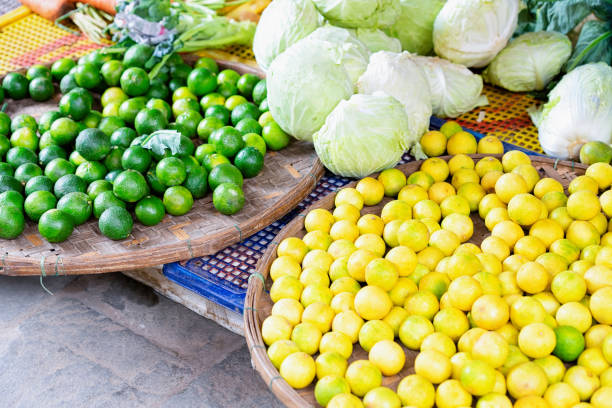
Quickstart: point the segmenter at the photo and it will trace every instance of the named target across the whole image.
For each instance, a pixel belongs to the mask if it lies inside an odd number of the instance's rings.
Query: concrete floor
[[[43,290],[37,277],[27,278],[0,277],[0,407],[24,408],[39,407],[51,408],[58,407],[148,407],[282,407],[252,368],[245,339],[157,294],[151,289],[121,274],[109,274],[99,276],[46,278],[44,283],[55,295],[49,295]]]

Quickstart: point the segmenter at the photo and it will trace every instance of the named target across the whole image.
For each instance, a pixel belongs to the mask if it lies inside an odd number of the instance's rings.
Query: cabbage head
[[[486,96],[482,95],[483,85],[483,81],[481,76],[472,72],[463,65],[455,64],[447,60],[435,57],[412,56],[413,61],[422,68],[428,81],[430,89],[433,114],[439,117],[450,117],[454,118],[479,106],[487,105],[488,101]]]
[[[319,11],[331,24],[348,28],[376,28],[387,27],[391,25],[396,21],[399,11],[399,0],[312,0]]]
[[[390,27],[386,30],[388,34],[399,39],[401,43],[403,50],[422,55],[430,55],[433,49],[433,27],[435,19],[446,0],[400,0],[400,13],[397,21]]]
[[[453,62],[470,67],[485,67],[504,48],[512,35],[517,25],[519,9],[519,0],[448,0],[439,13],[434,23],[433,37],[434,49],[436,54]]]
[[[395,166],[408,146],[404,143],[407,138],[408,119],[402,105],[394,98],[382,93],[376,93],[371,95],[356,94],[349,99],[340,102],[327,118],[324,125],[313,137],[315,149],[322,163],[332,172],[342,176],[360,178],[375,172]]]
[[[357,29],[353,32],[359,40],[364,43],[370,52],[373,53],[380,51],[386,51],[399,53],[402,49],[401,43],[398,39],[389,36],[379,29]]]
[[[512,40],[493,60],[483,73],[484,78],[488,82],[514,92],[526,92],[544,89],[551,79],[559,73],[572,52],[572,44],[566,35],[556,32],[541,31],[524,34]]]
[[[319,26],[320,17],[311,0],[273,0],[263,12],[257,26],[253,42],[253,51],[258,65],[266,70],[275,58],[291,45],[308,35]]]
[[[275,120],[283,130],[300,140],[312,140],[312,136],[323,124],[327,116],[341,100],[347,99],[353,94],[354,86],[342,63],[342,53],[338,47],[332,43],[313,39],[303,39],[290,47],[273,61],[269,68],[267,75],[267,98],[270,111]]]
[[[326,25],[317,29],[306,38],[311,39],[327,41],[332,43],[339,48],[341,55],[342,63],[354,85],[366,69],[369,58],[369,51],[363,42],[360,41],[353,32],[347,29],[330,25]]]
[[[603,62],[582,65],[564,76],[549,94],[549,101],[538,111],[532,113],[532,119],[538,128],[540,144],[547,155],[565,159],[578,157],[581,146],[589,141],[600,141],[608,144],[612,144],[612,68]]]
[[[429,123],[432,112],[430,88],[422,69],[412,61],[410,53],[404,52],[400,54],[381,51],[371,55],[369,64],[365,72],[358,81],[358,92],[365,94],[372,94],[376,92],[383,92],[395,98],[403,105],[408,116],[408,128],[405,134],[407,138],[403,143],[407,146],[414,145],[429,128]]]

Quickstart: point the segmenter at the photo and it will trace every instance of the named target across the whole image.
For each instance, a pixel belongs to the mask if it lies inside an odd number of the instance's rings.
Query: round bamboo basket
[[[40,275],[44,276],[94,274],[139,269],[211,254],[244,239],[285,215],[310,193],[325,171],[310,143],[293,140],[282,152],[267,152],[263,171],[254,178],[245,180],[244,187],[246,202],[244,208],[238,213],[232,216],[223,215],[215,210],[212,203],[212,194],[195,201],[192,210],[184,216],[166,216],[159,225],[147,227],[135,221],[131,236],[121,241],[113,241],[101,234],[96,220],[92,219],[77,227],[69,239],[59,244],[51,244],[39,235],[36,222],[27,221],[23,234],[14,240],[0,240],[0,275],[22,276],[27,275]],[[18,114],[28,114],[38,118],[42,113],[56,109],[60,96],[57,92],[52,100],[40,103],[28,99],[8,101],[7,112],[12,118]],[[263,77],[262,70],[234,61],[217,60],[220,69],[233,69],[240,73],[250,73]],[[198,57],[189,53],[183,58],[192,64]]]
[[[279,373],[268,357],[261,333],[261,325],[264,319],[270,315],[273,304],[269,295],[271,280],[268,276],[270,266],[277,256],[276,251],[278,244],[288,237],[303,237],[306,233],[303,222],[305,215],[310,211],[316,208],[332,210],[334,206],[335,193],[331,193],[310,206],[283,228],[267,249],[257,265],[256,272],[250,280],[245,300],[244,317],[245,335],[250,352],[252,365],[276,397],[288,407],[304,408],[319,406],[314,399],[314,384],[300,390],[296,390],[280,377]],[[537,156],[531,156],[532,162],[542,177],[551,177],[561,182],[566,189],[572,178],[585,173],[585,165]],[[383,385],[395,389],[400,379],[414,372],[413,365],[417,352],[403,346],[406,356],[405,368],[397,375],[390,377],[383,377]],[[479,245],[489,232],[476,212],[472,217],[474,224],[474,236],[468,241]],[[416,161],[396,167],[408,175],[418,170],[422,162]],[[356,342],[349,363],[355,360],[368,358],[367,353]],[[379,205],[362,208],[362,214],[369,213],[379,214],[383,206],[392,199],[386,197]],[[489,155],[471,155],[476,160]],[[352,182],[345,187],[354,187],[357,182]],[[451,156],[441,157],[448,161]]]

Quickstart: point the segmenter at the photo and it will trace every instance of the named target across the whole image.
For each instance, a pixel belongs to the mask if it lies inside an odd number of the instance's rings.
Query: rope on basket
[[[265,279],[261,273],[257,272],[253,272],[249,277],[248,280],[249,284],[251,280],[254,276],[260,279],[262,283],[263,286],[265,286]]]
[[[555,159],[553,167],[553,168],[556,172],[558,164],[560,160],[558,157],[557,159]]]
[[[242,242],[242,232],[239,226],[237,225],[239,224],[234,224],[234,228],[239,232],[239,242]]]
[[[63,271],[63,262],[60,255],[57,255],[56,257],[56,261],[54,266],[55,272],[55,276],[59,276],[60,270],[61,270],[63,275],[66,276],[66,273],[64,269]]]
[[[187,239],[186,242],[187,247],[189,254],[190,259],[193,258],[194,258],[194,254],[192,248],[190,239]]]
[[[272,386],[274,382],[275,381],[279,379],[283,379],[282,378],[281,376],[275,376],[271,378],[268,384],[268,388],[271,390],[272,390]]]
[[[42,255],[40,263],[41,272],[40,279],[40,284],[43,289],[49,294],[54,295],[49,289],[48,290],[44,284],[43,279],[45,276],[46,278],[45,263],[46,256]]]
[[[7,254],[6,252],[2,254],[1,261],[2,265],[0,266],[0,270],[3,274],[7,272],[6,259]]]

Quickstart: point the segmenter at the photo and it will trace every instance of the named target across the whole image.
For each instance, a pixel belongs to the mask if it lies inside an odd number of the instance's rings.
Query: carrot
[[[73,8],[73,3],[79,2],[84,3],[111,14],[115,14],[115,10],[116,0],[21,0],[22,4],[43,17],[53,21],[65,14]]]

